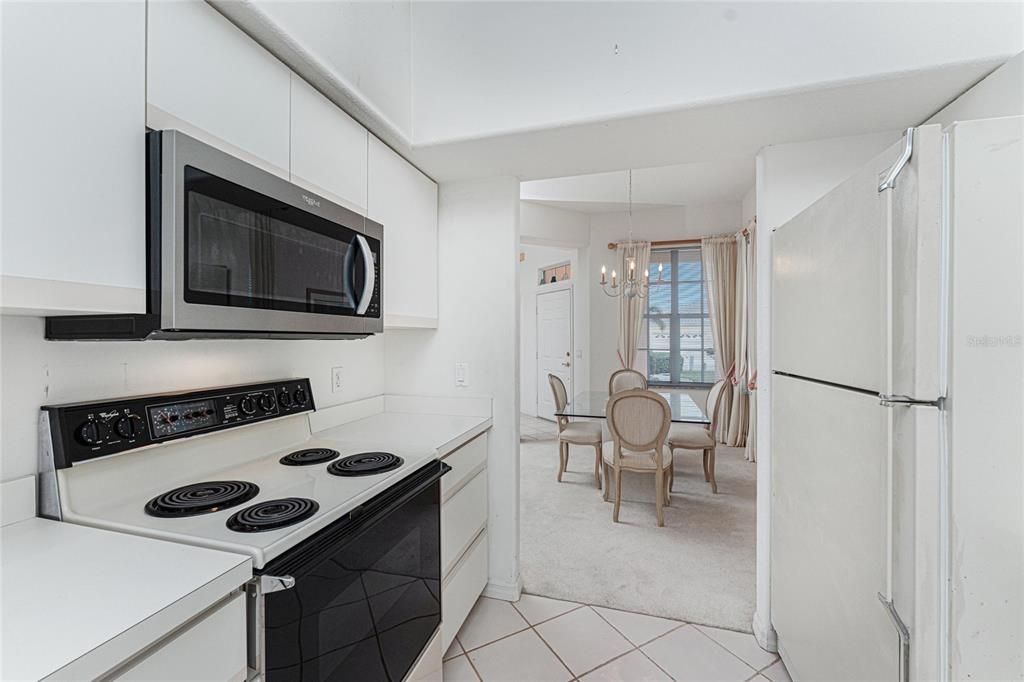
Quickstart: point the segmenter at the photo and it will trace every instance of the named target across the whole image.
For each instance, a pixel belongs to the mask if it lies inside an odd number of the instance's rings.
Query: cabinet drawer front
[[[488,579],[488,544],[486,530],[476,539],[444,584],[442,590],[442,650],[446,651],[485,587]]]
[[[455,494],[486,466],[487,454],[487,435],[485,432],[442,458],[445,463],[452,467],[452,471],[442,478],[442,501],[446,501]]]
[[[488,512],[487,487],[486,471],[482,471],[446,502],[442,504],[441,513],[442,543],[442,575],[446,576],[482,528],[486,525]]]
[[[239,592],[229,600],[182,630],[172,634],[162,643],[135,663],[112,678],[118,680],[194,680],[241,681],[246,679],[247,665],[246,613],[243,593]]]

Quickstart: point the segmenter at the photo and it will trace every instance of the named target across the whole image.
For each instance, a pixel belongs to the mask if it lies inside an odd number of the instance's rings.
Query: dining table
[[[579,392],[568,402],[563,410],[555,411],[554,415],[575,418],[581,418],[602,419],[606,418],[606,409],[609,395],[607,391],[597,391]],[[677,423],[709,424],[710,420],[701,408],[687,393],[676,391],[654,391],[666,399],[671,409],[672,422]]]

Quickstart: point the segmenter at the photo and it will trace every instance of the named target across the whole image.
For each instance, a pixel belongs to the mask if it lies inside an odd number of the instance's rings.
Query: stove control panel
[[[43,418],[48,429],[55,468],[66,468],[76,463],[178,438],[215,431],[308,411],[315,409],[309,379],[288,379],[274,382],[134,397],[91,403],[80,403],[43,407]]]

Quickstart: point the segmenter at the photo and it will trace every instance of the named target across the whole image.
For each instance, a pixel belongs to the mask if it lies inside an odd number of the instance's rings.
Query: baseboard
[[[764,623],[761,618],[759,613],[755,612],[752,623],[752,630],[759,646],[769,652],[778,653],[777,633],[770,623]]]
[[[520,576],[515,583],[504,583],[488,582],[483,591],[481,596],[512,602],[518,601],[522,593],[522,580]]]

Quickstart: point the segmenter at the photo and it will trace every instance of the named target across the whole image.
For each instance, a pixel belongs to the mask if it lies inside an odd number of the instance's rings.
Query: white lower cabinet
[[[374,136],[370,136],[368,159],[368,217],[384,226],[384,244],[383,293],[386,328],[436,328],[438,321],[438,242],[437,185]]]
[[[488,434],[483,433],[441,459],[453,469],[442,478],[441,529],[442,541],[442,651],[447,649],[488,582],[488,557],[487,534],[488,507],[487,472]]]
[[[109,679],[129,681],[133,680],[170,681],[178,680],[232,682],[245,680],[247,675],[247,650],[245,596],[241,591],[164,640]]]

